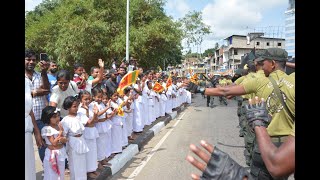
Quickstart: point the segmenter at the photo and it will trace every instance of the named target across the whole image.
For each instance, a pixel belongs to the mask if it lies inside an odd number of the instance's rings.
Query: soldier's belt
[[[271,137],[270,137],[272,142],[281,142],[282,143],[286,140],[287,136],[273,136]]]

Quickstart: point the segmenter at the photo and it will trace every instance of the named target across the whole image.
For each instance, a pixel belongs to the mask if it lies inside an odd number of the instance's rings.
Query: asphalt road
[[[193,103],[182,112],[166,126],[147,144],[141,152],[140,152],[117,173],[113,176],[112,180],[124,179],[147,180],[164,180],[191,179],[190,175],[192,172],[200,174],[200,171],[195,168],[185,160],[185,159],[188,154],[192,154],[189,150],[190,143],[199,144],[200,140],[206,140],[215,145],[230,155],[241,165],[245,166],[245,160],[243,155],[244,145],[243,138],[239,137],[238,118],[236,114],[237,105],[235,100],[228,100],[228,106],[220,105],[220,104],[216,97],[214,102],[215,108],[206,107],[206,99],[203,99],[201,95],[197,94],[193,99]]]

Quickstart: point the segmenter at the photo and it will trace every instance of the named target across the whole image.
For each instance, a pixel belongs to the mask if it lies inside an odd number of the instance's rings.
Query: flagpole
[[[129,62],[129,0],[127,0],[127,7],[126,22],[126,62]]]

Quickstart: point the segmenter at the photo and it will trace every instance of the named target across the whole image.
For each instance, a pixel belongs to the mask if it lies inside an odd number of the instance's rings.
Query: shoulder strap
[[[276,94],[282,104],[284,108],[288,113],[292,120],[295,121],[295,117],[293,116],[291,112],[288,108],[286,104],[283,99],[283,97],[280,92],[280,90],[277,84],[276,85],[276,81],[270,76],[268,78],[271,82],[274,88]]]

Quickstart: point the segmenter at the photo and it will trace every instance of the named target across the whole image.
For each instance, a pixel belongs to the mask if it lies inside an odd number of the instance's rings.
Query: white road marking
[[[177,118],[177,122],[173,125],[173,128],[168,131],[155,147],[147,154],[147,158],[141,162],[135,170],[131,174],[127,179],[130,180],[134,180],[134,179],[142,170],[147,163],[157,151],[166,139],[171,133],[177,125],[181,120],[186,113],[186,112],[182,114],[180,118]]]

